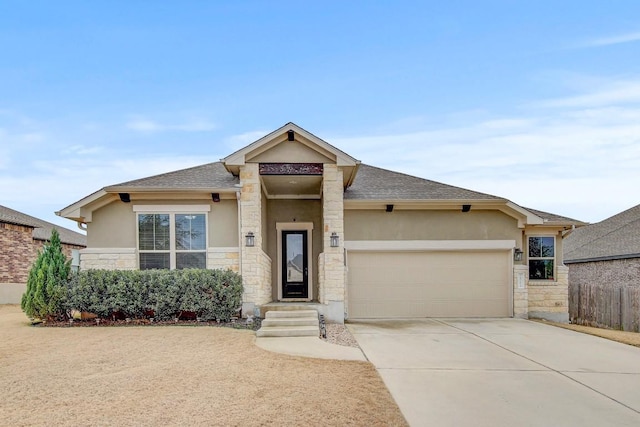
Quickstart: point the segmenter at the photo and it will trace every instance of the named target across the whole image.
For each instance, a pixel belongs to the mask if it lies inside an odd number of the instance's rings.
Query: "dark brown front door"
[[[307,230],[297,230],[295,231],[282,231],[282,298],[308,298],[308,265],[307,242]]]

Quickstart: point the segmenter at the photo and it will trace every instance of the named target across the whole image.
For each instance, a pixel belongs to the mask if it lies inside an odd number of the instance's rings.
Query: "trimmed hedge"
[[[130,318],[138,318],[153,317],[159,320],[166,320],[179,317],[186,312],[193,313],[204,320],[215,320],[228,321],[237,314],[240,308],[243,289],[241,276],[229,270],[185,269],[180,270],[85,270],[72,275],[67,284],[65,306],[68,311],[75,310],[94,313],[101,318],[109,318],[116,314]]]

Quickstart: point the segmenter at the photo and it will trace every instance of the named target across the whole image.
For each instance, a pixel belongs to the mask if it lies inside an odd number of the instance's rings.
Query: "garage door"
[[[350,252],[348,254],[348,296],[349,318],[453,317],[511,317],[510,268],[510,251],[501,251],[454,252],[448,251],[408,252],[399,251],[377,252]]]

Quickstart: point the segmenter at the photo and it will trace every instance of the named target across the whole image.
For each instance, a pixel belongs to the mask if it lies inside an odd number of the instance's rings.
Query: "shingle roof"
[[[546,223],[553,223],[570,224],[572,223],[576,225],[587,225],[582,221],[581,221],[566,217],[555,214],[542,211],[530,208],[523,207],[528,211],[544,219]]]
[[[567,263],[582,261],[591,261],[601,259],[608,259],[640,257],[640,205],[639,205],[597,223],[574,230],[564,241],[564,258]]]
[[[235,177],[226,170],[222,162],[215,162],[198,166],[148,177],[130,181],[106,187],[107,188],[128,187],[174,189],[197,188],[207,189],[216,188],[233,188],[234,185],[239,183],[238,177]]]
[[[478,199],[489,200],[503,200],[495,196],[448,185],[437,182],[363,164],[361,164],[353,184],[344,193],[345,200],[470,200]]]
[[[2,222],[30,227],[34,228],[32,236],[37,240],[49,240],[53,228],[57,229],[62,243],[71,244],[81,246],[86,246],[86,236],[82,234],[28,215],[0,205],[0,222]]]

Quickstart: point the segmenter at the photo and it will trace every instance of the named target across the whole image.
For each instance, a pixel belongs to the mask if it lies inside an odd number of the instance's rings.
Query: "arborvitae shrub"
[[[65,316],[64,304],[66,284],[70,271],[70,262],[63,253],[59,235],[54,227],[49,243],[43,246],[32,266],[29,273],[26,292],[22,295],[21,306],[23,311],[31,318],[48,319],[61,318]]]

